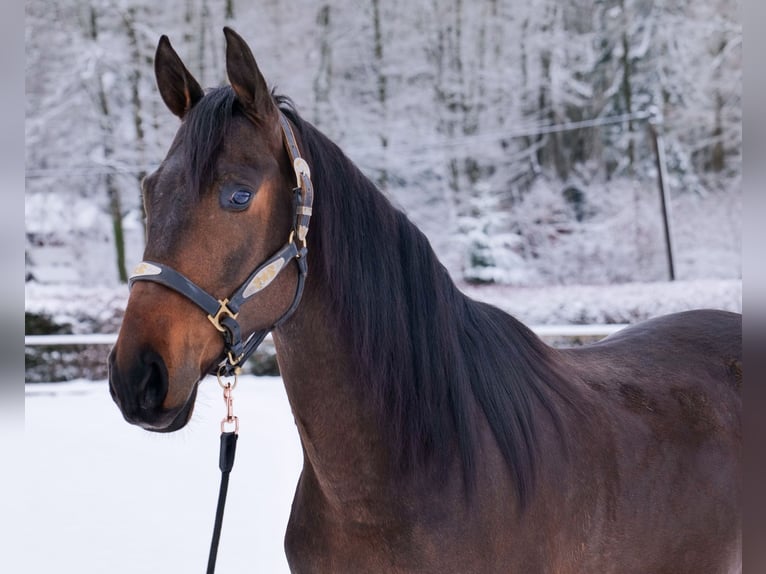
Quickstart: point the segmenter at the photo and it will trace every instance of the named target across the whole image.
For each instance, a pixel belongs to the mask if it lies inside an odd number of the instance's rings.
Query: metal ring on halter
[[[222,376],[225,369],[225,365],[220,365],[216,375],[219,385],[222,389],[226,389],[229,384],[232,391],[235,388],[238,382],[238,376],[239,368],[235,369],[233,375],[233,382],[229,383],[224,383]]]

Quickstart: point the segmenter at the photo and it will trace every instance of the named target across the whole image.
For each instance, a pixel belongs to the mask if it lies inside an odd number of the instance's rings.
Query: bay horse
[[[285,536],[285,550],[291,571],[341,573],[492,573],[705,574],[741,572],[741,315],[715,310],[697,310],[654,318],[582,348],[557,349],[547,346],[522,323],[497,308],[470,299],[460,292],[422,234],[353,164],[341,150],[298,114],[289,100],[271,93],[245,40],[226,27],[226,65],[230,85],[203,91],[163,35],[156,50],[155,73],[162,100],[182,122],[164,161],[143,183],[148,236],[143,262],[136,272],[119,336],[110,356],[109,389],[126,420],[154,432],[181,429],[191,417],[199,381],[208,373],[232,374],[254,341],[272,329],[280,369],[305,456]]]

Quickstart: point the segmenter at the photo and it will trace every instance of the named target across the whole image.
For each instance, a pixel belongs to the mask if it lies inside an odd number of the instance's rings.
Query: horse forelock
[[[198,197],[209,185],[215,174],[215,166],[223,147],[225,138],[235,114],[240,112],[235,93],[229,85],[209,90],[205,95],[190,111],[184,121],[179,134],[183,142],[184,169],[190,194]]]

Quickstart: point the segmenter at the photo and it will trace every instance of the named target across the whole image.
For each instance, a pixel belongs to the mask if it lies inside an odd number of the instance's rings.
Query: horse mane
[[[324,284],[335,315],[343,327],[350,355],[354,357],[358,381],[373,399],[380,418],[381,430],[396,458],[395,464],[403,476],[427,465],[438,476],[444,477],[456,454],[460,459],[467,490],[474,484],[476,470],[477,416],[484,415],[513,475],[522,508],[533,490],[538,457],[538,426],[551,422],[560,430],[560,404],[577,405],[577,397],[555,366],[551,349],[521,322],[495,307],[473,300],[460,292],[436,256],[424,234],[375,187],[335,144],[299,115],[288,98],[275,96],[274,101],[295,126],[311,171],[315,194],[312,226],[308,236],[310,274]],[[195,149],[187,150],[188,175],[211,173],[231,116],[238,111],[230,86],[209,91],[185,120]],[[551,420],[539,420],[540,407],[549,414]]]
[[[309,235],[309,268],[320,276],[340,320],[358,368],[359,381],[374,397],[382,424],[403,473],[432,460],[437,473],[445,471],[453,458],[456,438],[466,483],[470,486],[475,477],[476,425],[472,404],[479,405],[515,478],[522,505],[533,489],[537,456],[537,426],[550,421],[535,420],[538,405],[550,414],[553,424],[560,429],[559,403],[576,405],[578,399],[551,358],[552,351],[528,327],[496,307],[470,299],[460,291],[437,258],[424,234],[376,188],[334,143],[298,115],[288,98],[276,97],[281,110],[296,126],[312,171],[315,192],[313,225]]]

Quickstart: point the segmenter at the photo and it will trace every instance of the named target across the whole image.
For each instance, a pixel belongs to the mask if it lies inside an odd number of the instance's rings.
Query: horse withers
[[[714,310],[689,311],[648,320],[592,345],[573,349],[551,349],[520,322],[496,308],[470,299],[457,289],[422,233],[392,205],[337,147],[298,114],[287,98],[272,95],[244,39],[226,28],[226,62],[230,85],[204,92],[163,36],[157,50],[155,68],[160,94],[170,110],[182,120],[167,156],[143,184],[148,233],[144,262],[136,274],[117,343],[110,356],[110,391],[127,421],[160,433],[182,428],[192,415],[198,384],[207,373],[235,371],[253,342],[272,329],[280,368],[305,455],[285,538],[287,561],[294,572],[329,572],[709,574],[741,572],[741,316]]]

